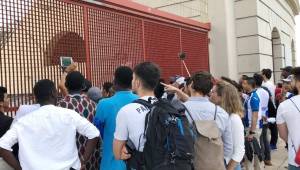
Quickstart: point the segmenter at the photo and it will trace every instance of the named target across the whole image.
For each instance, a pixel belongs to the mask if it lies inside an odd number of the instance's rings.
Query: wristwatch
[[[251,131],[250,130],[249,134],[252,135],[257,134],[255,132]]]

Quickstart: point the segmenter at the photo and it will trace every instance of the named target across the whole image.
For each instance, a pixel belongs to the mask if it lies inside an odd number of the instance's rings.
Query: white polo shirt
[[[300,131],[299,133],[300,125],[300,113],[292,102],[288,99],[287,99],[279,105],[277,113],[277,124],[281,124],[286,123],[288,130],[288,146],[289,164],[296,166],[300,166],[295,163],[295,154],[296,156],[295,150],[297,151],[300,146]],[[298,95],[291,98],[300,110],[300,95]],[[292,147],[292,140],[295,147]]]
[[[0,147],[11,151],[11,147],[18,142],[19,144],[19,160],[23,170],[69,170],[71,167],[79,170],[81,166],[76,145],[76,131],[90,139],[97,137],[99,137],[99,132],[95,126],[86,119],[82,117],[75,111],[51,105],[47,105],[41,107],[35,111],[28,114],[15,122],[7,132],[0,140]]]
[[[129,139],[132,141],[136,149],[140,151],[143,151],[146,140],[143,134],[144,133],[145,123],[145,118],[147,114],[150,110],[144,106],[140,104],[136,103],[131,103],[121,108],[117,115],[116,122],[116,127],[114,135],[115,140],[126,141]],[[141,98],[142,99],[148,101],[149,98],[155,99],[155,97],[153,96],[146,96]],[[153,102],[157,100],[151,100]]]

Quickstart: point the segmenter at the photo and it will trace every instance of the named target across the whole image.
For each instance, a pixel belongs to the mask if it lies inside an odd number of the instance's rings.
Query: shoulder
[[[277,113],[279,115],[285,113],[283,112],[288,112],[292,107],[293,109],[293,106],[290,100],[291,99],[288,99],[286,100],[281,103],[280,104],[278,108]]]
[[[222,107],[218,106],[217,107],[217,111],[218,115],[219,115],[226,119],[229,119],[229,115]],[[214,107],[215,107],[215,106],[214,105]]]
[[[231,121],[234,122],[241,122],[242,124],[242,119],[241,118],[238,114],[232,113],[230,116]]]

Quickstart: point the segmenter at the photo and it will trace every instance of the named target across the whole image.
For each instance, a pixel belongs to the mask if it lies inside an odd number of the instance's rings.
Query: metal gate
[[[98,5],[80,1],[62,0],[1,0],[0,6],[0,86],[7,86],[11,105],[11,114],[21,104],[33,104],[32,87],[40,79],[48,78],[58,83],[62,74],[59,64],[59,56],[71,56],[79,65],[79,70],[98,87],[105,81],[111,81],[114,69],[120,65],[132,66],[144,60],[154,61],[161,66],[165,78],[172,75],[185,73],[178,58],[178,53],[183,50],[187,55],[187,64],[191,71],[202,70],[208,70],[208,35],[209,27],[186,22],[182,17],[176,21],[176,17],[159,11],[147,12],[148,8],[124,0],[120,3],[116,0],[108,0]]]

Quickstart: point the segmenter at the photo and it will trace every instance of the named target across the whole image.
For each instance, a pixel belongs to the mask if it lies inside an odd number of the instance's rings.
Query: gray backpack
[[[224,157],[223,142],[221,136],[221,134],[216,122],[217,107],[216,105],[215,110],[214,120],[197,120],[195,121],[192,117],[190,113],[187,108],[187,112],[192,121],[192,123],[197,134],[195,141],[194,147],[194,151],[195,153],[193,162],[194,168],[196,170],[225,170]]]

